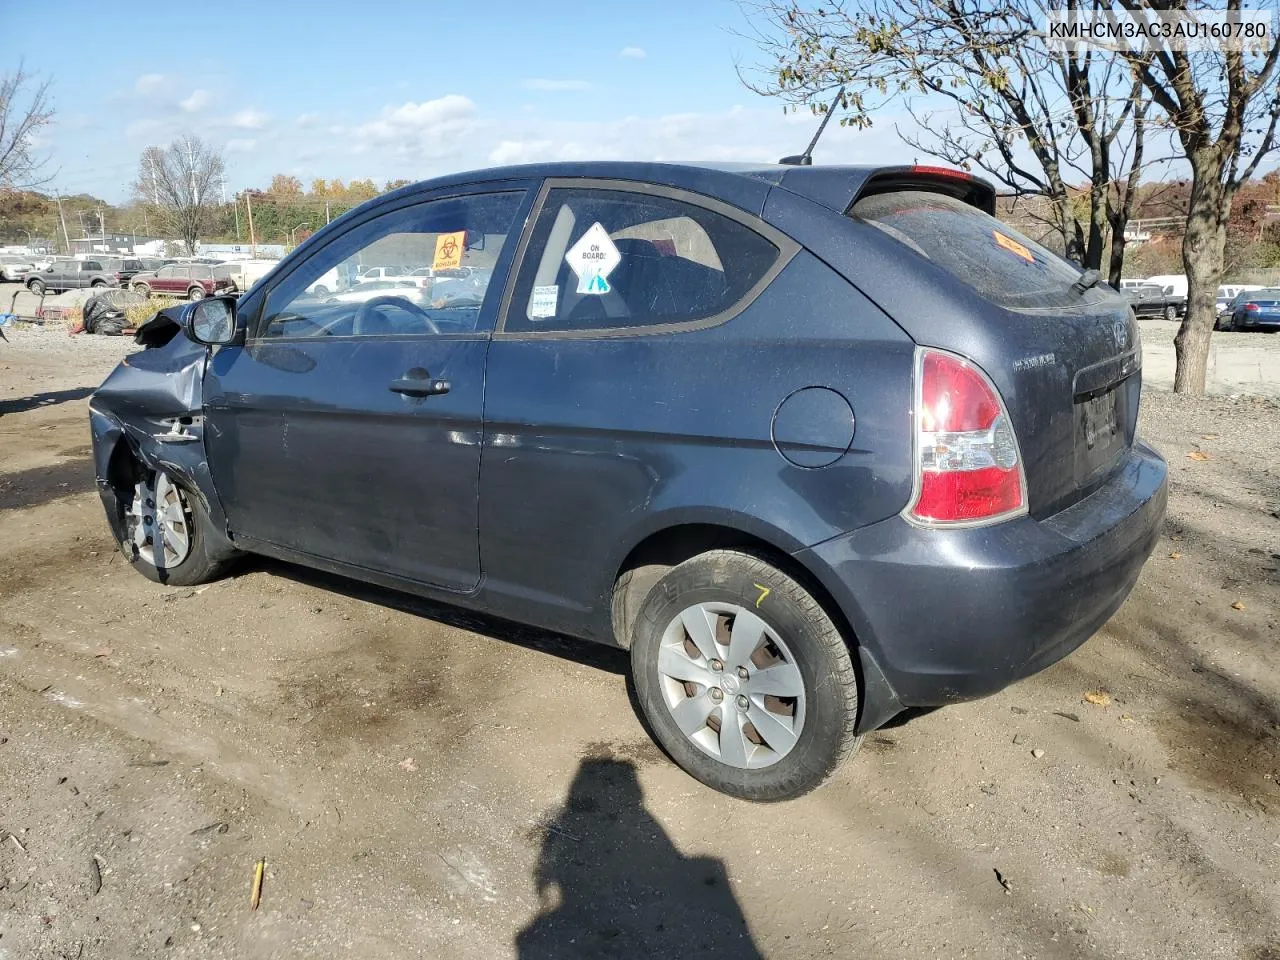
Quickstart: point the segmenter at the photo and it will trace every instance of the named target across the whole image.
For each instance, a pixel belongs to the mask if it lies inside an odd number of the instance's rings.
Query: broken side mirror
[[[185,334],[196,343],[213,346],[226,344],[235,340],[238,330],[236,311],[236,298],[231,296],[208,297],[191,303],[182,309],[180,316],[180,324]]]

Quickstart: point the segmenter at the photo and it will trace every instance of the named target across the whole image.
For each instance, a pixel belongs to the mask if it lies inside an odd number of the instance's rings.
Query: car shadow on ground
[[[80,400],[90,396],[97,388],[85,387],[65,390],[44,392],[25,397],[0,400],[0,416],[24,412],[36,408],[56,405],[64,402]]]
[[[583,665],[618,675],[629,673],[629,655],[625,650],[568,637],[564,635],[375,585],[265,557],[247,558],[237,572],[244,573],[259,570],[354,599],[383,606],[446,625],[556,656]]]
[[[92,458],[80,455],[49,466],[41,466],[6,474],[0,474],[0,511],[15,510],[38,506],[69,496],[95,490],[94,468]]]
[[[580,762],[563,807],[542,824],[543,840],[533,879],[543,908],[515,938],[517,960],[586,957],[646,957],[761,958],[729,882],[724,862],[712,857],[687,857],[678,850],[645,805],[635,766],[630,760],[590,756]]]

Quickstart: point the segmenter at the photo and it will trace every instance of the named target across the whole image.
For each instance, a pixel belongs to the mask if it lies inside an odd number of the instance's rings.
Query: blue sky
[[[731,0],[649,0],[643,3],[419,2],[310,3],[231,0],[208,5],[138,1],[119,7],[45,0],[38,15],[44,24],[81,24],[89,30],[74,42],[5,43],[0,68],[11,70],[20,56],[29,68],[52,78],[58,121],[43,137],[57,188],[66,193],[90,192],[116,203],[127,199],[142,149],[190,130],[224,147],[228,192],[265,184],[274,173],[327,178],[420,179],[455,170],[532,160],[594,158],[769,160],[803,149],[817,122],[808,113],[784,115],[779,103],[759,97],[741,86],[734,64],[756,59],[742,12]],[[829,127],[814,158],[820,162],[903,162],[912,157],[883,116],[871,132]]]

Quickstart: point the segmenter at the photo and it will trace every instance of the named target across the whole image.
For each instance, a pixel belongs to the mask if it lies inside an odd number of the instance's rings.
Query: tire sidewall
[[[638,701],[658,742],[683,769],[712,788],[746,799],[767,801],[789,799],[814,788],[828,777],[845,753],[846,730],[857,710],[856,695],[851,706],[845,691],[835,678],[840,666],[853,675],[847,647],[841,642],[834,652],[844,663],[832,663],[832,645],[822,638],[835,628],[824,614],[817,620],[793,596],[802,589],[793,579],[745,554],[720,552],[700,557],[672,569],[651,590],[636,621],[632,650],[632,677]],[[666,628],[681,611],[702,602],[733,603],[753,610],[782,638],[796,660],[806,690],[806,714],[799,740],[788,754],[769,767],[744,771],[723,763],[695,746],[676,725],[664,698],[656,670],[657,655]],[[769,590],[757,607],[762,587]]]
[[[201,287],[193,287],[188,290],[188,298],[193,301],[204,299],[205,295],[205,290]]]

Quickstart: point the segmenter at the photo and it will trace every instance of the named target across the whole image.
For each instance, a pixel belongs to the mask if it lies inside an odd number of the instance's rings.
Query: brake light
[[[1258,304],[1251,302],[1243,304],[1243,309],[1247,312],[1258,312],[1260,308],[1259,308]]]
[[[962,357],[923,347],[917,351],[916,372],[915,450],[916,494],[906,513],[907,518],[927,525],[944,524],[977,525],[1007,519],[1027,512],[1026,486],[1016,437],[1001,397],[983,371]]]
[[[947,177],[968,181],[973,179],[973,176],[965,171],[946,167],[916,164],[911,167],[912,173]]]

